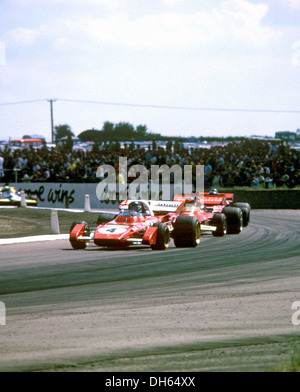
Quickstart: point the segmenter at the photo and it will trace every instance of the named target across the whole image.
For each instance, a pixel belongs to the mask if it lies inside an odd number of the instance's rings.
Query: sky
[[[68,124],[76,136],[87,129],[102,129],[104,122],[127,122],[135,126],[146,125],[149,132],[170,136],[274,136],[277,131],[296,131],[300,126],[300,0],[48,0],[0,0],[0,140],[19,138],[26,134],[39,134],[51,141],[51,121],[49,100],[53,100],[54,126]]]

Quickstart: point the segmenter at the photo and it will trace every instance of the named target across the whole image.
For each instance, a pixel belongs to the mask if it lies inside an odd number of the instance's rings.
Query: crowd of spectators
[[[99,182],[97,175],[97,170],[101,165],[108,164],[117,168],[120,156],[126,157],[128,168],[132,165],[137,164],[144,165],[148,170],[153,165],[161,165],[166,164],[170,166],[178,164],[182,167],[186,165],[203,165],[205,169],[205,188],[258,187],[269,188],[286,186],[290,189],[300,185],[299,174],[300,169],[299,160],[300,153],[292,148],[288,143],[275,141],[264,141],[257,139],[243,139],[239,142],[232,142],[225,145],[208,146],[204,148],[191,147],[187,148],[182,144],[169,142],[163,149],[154,141],[144,148],[137,142],[132,141],[121,145],[116,140],[109,143],[95,143],[91,151],[75,150],[69,144],[50,148],[46,146],[38,150],[28,149],[10,151],[9,147],[0,152],[0,182],[5,183],[15,182],[15,174],[17,170],[19,182],[82,183]]]

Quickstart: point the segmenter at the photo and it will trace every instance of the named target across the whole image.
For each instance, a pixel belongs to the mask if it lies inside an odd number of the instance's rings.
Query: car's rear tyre
[[[210,224],[215,227],[216,227],[216,231],[213,231],[213,236],[218,237],[222,237],[227,234],[227,222],[226,215],[222,213],[216,213],[213,217]]]
[[[152,250],[165,250],[169,247],[170,239],[170,231],[168,225],[165,223],[161,223],[153,225],[157,227],[157,234],[156,243],[155,245],[151,245]]]
[[[251,208],[250,204],[246,203],[239,202],[235,202],[230,205],[230,206],[238,208],[240,208],[243,214],[243,226],[246,227],[249,225],[250,221],[250,214]]]
[[[196,217],[190,216],[178,216],[174,224],[173,239],[176,247],[195,247],[199,245],[201,238],[201,225],[199,221]]]
[[[73,249],[76,250],[82,250],[86,248],[88,243],[88,241],[73,239],[74,238],[70,238],[70,243]],[[88,223],[85,221],[74,221],[71,226],[70,229],[70,233],[72,232],[76,225],[84,225],[84,230],[85,234],[88,234]]]
[[[226,216],[227,222],[227,233],[230,234],[239,234],[242,232],[243,228],[243,214],[241,209],[236,207],[225,207],[222,212]]]

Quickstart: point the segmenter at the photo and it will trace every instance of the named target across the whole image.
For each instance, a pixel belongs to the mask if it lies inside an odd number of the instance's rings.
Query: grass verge
[[[43,210],[31,208],[20,208],[8,209],[0,208],[0,239],[15,238],[40,235],[47,235],[51,234],[50,217],[51,219],[51,210]],[[95,226],[96,224],[99,213],[89,212],[80,212],[58,211],[58,216],[61,234],[68,234],[71,225],[74,221],[79,220],[87,221],[91,226]]]
[[[293,351],[291,355],[290,359],[287,363],[282,365],[275,369],[274,370],[275,372],[292,373],[296,373],[300,372],[300,352],[298,351]]]

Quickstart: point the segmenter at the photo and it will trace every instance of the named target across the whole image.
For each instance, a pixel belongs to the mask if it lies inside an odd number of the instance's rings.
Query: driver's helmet
[[[209,194],[212,195],[218,195],[219,193],[217,189],[213,189],[209,191]]]
[[[196,203],[196,198],[191,196],[192,197],[190,197],[185,200],[185,204],[190,204],[195,205]]]
[[[144,207],[142,202],[136,201],[131,202],[128,206],[128,210],[134,211],[139,213],[143,213],[144,211]]]
[[[151,215],[151,214],[148,207],[144,202],[140,201],[132,201],[128,206],[128,210],[137,212],[137,213],[145,215]]]

